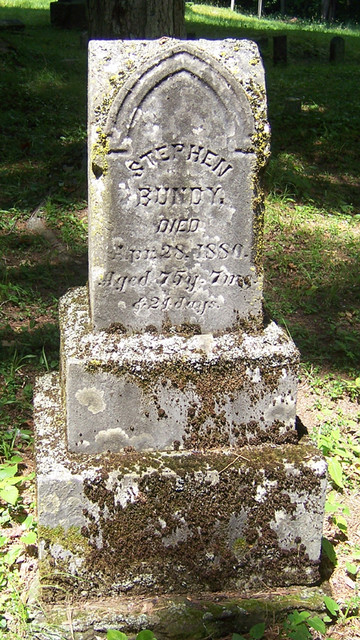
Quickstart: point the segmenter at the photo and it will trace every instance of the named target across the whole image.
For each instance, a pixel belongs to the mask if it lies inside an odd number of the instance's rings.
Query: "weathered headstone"
[[[339,36],[336,36],[331,39],[330,44],[330,52],[329,56],[330,62],[337,63],[344,61],[345,53],[345,42],[343,38]]]
[[[309,584],[317,580],[325,485],[325,463],[310,446],[298,444],[295,426],[298,353],[292,341],[273,322],[264,327],[262,313],[262,200],[259,176],[270,152],[263,67],[255,44],[243,41],[181,42],[166,38],[159,41],[90,42],[89,64],[89,289],[70,291],[60,303],[61,357],[60,375],[43,378],[36,397],[37,418],[38,512],[42,573],[86,577],[88,595],[155,592],[255,588],[261,585]],[[77,579],[70,587],[75,592],[83,588]]]
[[[295,97],[286,97],[284,103],[284,115],[289,116],[298,116],[301,112],[302,106],[302,102],[301,98]]]
[[[58,0],[55,2],[50,2],[50,21],[53,26],[69,29],[86,29],[87,25],[87,17],[86,0]]]
[[[232,49],[230,62],[214,60],[210,67],[206,53],[182,43],[171,49],[160,48],[155,66],[147,65],[138,73],[129,73],[125,83],[117,76],[114,81],[121,84],[103,127],[99,113],[105,99],[100,87],[104,59],[111,55],[108,43],[98,43],[90,48],[90,144],[93,151],[90,167],[91,202],[90,245],[90,299],[93,324],[98,330],[120,322],[127,329],[142,330],[151,325],[161,331],[166,325],[197,324],[201,333],[235,327],[241,319],[257,318],[261,315],[262,285],[258,231],[254,215],[260,217],[261,211],[254,211],[253,200],[256,196],[257,158],[255,120],[246,94],[229,70],[236,59]],[[115,57],[121,69],[136,62],[128,47],[119,47]],[[137,65],[156,52],[149,46],[137,52]],[[214,45],[212,54],[221,54],[219,45]],[[106,140],[107,147],[105,156],[102,140]],[[259,75],[255,66],[251,77]]]
[[[287,35],[279,35],[273,37],[273,61],[274,65],[279,64],[287,64]]]
[[[25,28],[25,24],[21,21],[17,19],[3,19],[1,20],[0,21],[0,30],[19,31],[23,30]]]
[[[89,285],[91,320],[94,330],[109,329],[115,333],[96,338],[97,348],[96,364],[92,347],[94,337],[76,317],[71,295],[65,299],[67,322],[62,325],[63,362],[62,383],[66,390],[68,443],[71,451],[99,452],[133,446],[137,449],[172,450],[175,442],[179,448],[244,444],[258,439],[275,441],[294,440],[297,363],[297,352],[288,341],[284,350],[283,333],[274,325],[239,345],[230,334],[245,322],[254,329],[262,327],[262,269],[261,264],[262,214],[257,175],[268,153],[268,132],[263,94],[258,95],[255,109],[233,73],[249,76],[249,90],[263,81],[262,68],[253,47],[242,48],[242,56],[236,56],[238,44],[214,43],[210,50],[214,57],[210,64],[206,50],[183,43],[166,47],[152,43],[138,46],[99,42],[90,45],[90,95],[89,106],[90,180]],[[117,90],[104,120],[104,105],[109,101],[102,84],[111,78]],[[126,338],[121,332],[147,330],[159,332],[149,338]],[[115,59],[117,69],[132,65],[126,82],[121,74],[113,77]],[[271,361],[272,381],[271,389],[265,380],[263,362],[266,353],[266,371]],[[175,328],[195,334],[190,340],[174,333]],[[213,403],[217,421],[205,413]],[[198,376],[193,376],[193,361],[198,359]],[[173,326],[173,337],[165,338],[163,334]],[[217,363],[217,383],[214,366],[210,371],[208,362]],[[152,393],[145,393],[145,380]],[[213,383],[218,387],[217,395],[213,394]],[[203,354],[207,355],[207,364],[202,364]]]

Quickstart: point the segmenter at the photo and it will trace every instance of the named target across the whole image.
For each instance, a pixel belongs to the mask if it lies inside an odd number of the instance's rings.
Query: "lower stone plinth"
[[[197,328],[189,327],[190,335],[151,332],[129,335],[123,333],[119,327],[113,327],[111,331],[92,331],[87,290],[80,288],[69,292],[62,298],[60,307],[61,351],[61,381],[66,409],[68,450],[78,453],[118,452],[129,446],[138,451],[166,451],[239,447],[264,443],[279,444],[296,442],[295,420],[299,354],[292,340],[274,322],[253,332],[239,331],[217,336],[211,334],[190,334]]]
[[[70,605],[44,605],[34,621],[37,633],[42,629],[46,632],[50,627],[54,635],[57,630],[63,640],[105,640],[107,629],[117,629],[134,637],[137,632],[143,629],[151,629],[158,640],[192,640],[221,639],[235,633],[245,633],[255,624],[263,622],[267,625],[273,625],[282,621],[287,614],[294,609],[319,612],[324,612],[324,591],[317,587],[290,587],[285,590],[276,589],[258,592],[249,597],[241,593],[227,593],[197,594],[197,596],[163,596],[141,597],[121,596],[113,598],[87,600]]]
[[[326,482],[326,464],[318,451],[308,444],[246,447],[236,450],[197,452],[129,452],[95,455],[67,453],[65,427],[58,376],[50,373],[39,381],[35,399],[37,483],[40,569],[46,587],[43,594],[44,599],[60,599],[72,593],[86,597],[123,594],[195,593],[201,591],[250,590],[295,584],[311,585],[317,582]]]

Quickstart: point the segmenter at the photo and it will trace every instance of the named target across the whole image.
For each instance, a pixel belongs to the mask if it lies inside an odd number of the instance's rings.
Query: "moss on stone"
[[[80,528],[72,526],[67,529],[59,525],[53,528],[41,525],[38,526],[38,535],[41,540],[43,540],[46,545],[57,544],[62,546],[64,550],[69,551],[72,553],[78,553],[87,554],[90,550],[87,541],[82,534]]]

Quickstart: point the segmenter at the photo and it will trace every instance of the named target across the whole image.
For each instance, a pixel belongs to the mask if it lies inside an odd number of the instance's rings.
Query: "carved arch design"
[[[146,97],[166,79],[184,71],[191,77],[199,80],[212,91],[223,106],[235,128],[234,142],[236,150],[246,152],[252,151],[251,137],[254,132],[254,118],[246,95],[236,79],[215,59],[199,49],[186,43],[181,43],[164,52],[163,56],[151,59],[148,64],[142,66],[119,91],[110,109],[106,127],[106,133],[109,137],[109,143],[110,151],[127,151],[129,146],[129,139],[136,115]],[[194,82],[194,92],[196,87]]]

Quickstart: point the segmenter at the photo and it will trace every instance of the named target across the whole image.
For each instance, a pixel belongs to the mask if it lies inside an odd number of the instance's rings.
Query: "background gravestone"
[[[273,37],[273,64],[287,64],[287,35],[279,35]]]
[[[57,0],[57,2],[50,2],[50,21],[53,26],[70,29],[87,29],[87,17],[86,0]]]
[[[336,36],[331,39],[330,44],[330,57],[329,55],[330,62],[336,63],[344,61],[345,53],[345,42],[343,38],[339,36]]]

